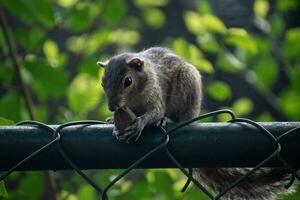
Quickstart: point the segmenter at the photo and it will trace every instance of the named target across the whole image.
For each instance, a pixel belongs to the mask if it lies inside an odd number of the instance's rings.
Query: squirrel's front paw
[[[133,122],[131,125],[126,128],[125,127],[124,133],[120,134],[119,133],[116,137],[119,141],[127,143],[136,142],[139,138],[145,126],[145,124],[142,118],[141,117],[137,117]]]

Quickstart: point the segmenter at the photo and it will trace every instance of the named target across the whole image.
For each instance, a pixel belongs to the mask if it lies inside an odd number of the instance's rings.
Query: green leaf
[[[19,28],[14,31],[13,34],[14,38],[20,46],[24,48],[25,49],[38,50],[40,43],[44,36],[44,32],[42,29],[33,27],[29,30],[24,28],[24,29]]]
[[[255,42],[245,29],[239,28],[229,28],[228,31],[228,33],[225,40],[227,44],[233,45],[240,48],[244,49],[252,53],[256,53],[257,51],[257,47]]]
[[[271,30],[271,35],[274,37],[280,36],[280,34],[284,31],[285,27],[285,23],[283,18],[282,16],[278,14],[279,15],[275,15],[271,18],[270,22]]]
[[[81,74],[77,75],[69,86],[67,90],[67,94],[68,102],[72,110],[76,113],[83,113],[88,111],[96,107],[98,104],[100,98],[103,93],[103,91],[100,85],[100,81],[98,80],[94,77],[87,74]]]
[[[108,0],[106,6],[104,10],[104,15],[108,22],[109,22],[114,25],[118,23],[124,15],[126,13],[127,7],[124,1],[125,0]]]
[[[211,53],[217,53],[219,49],[219,46],[214,36],[214,35],[207,33],[202,35],[201,35],[197,37],[197,41],[200,45],[204,51]]]
[[[44,176],[42,172],[26,172],[26,174],[24,174],[20,180],[19,184],[18,191],[23,198],[22,199],[38,200],[41,199],[45,192],[44,189]]]
[[[2,116],[8,119],[10,119],[14,121],[20,121],[21,117],[21,113],[22,107],[21,97],[18,93],[14,91],[11,91],[7,93],[0,99],[0,116]]]
[[[42,4],[40,0],[13,0],[15,1],[7,0],[2,0],[2,2],[5,8],[13,15],[18,17],[24,21],[25,23],[32,24],[38,23],[43,25],[47,27],[47,28],[51,28],[55,25],[54,16],[53,3],[55,3],[51,0],[43,0]]]
[[[65,25],[67,29],[71,30],[73,32],[81,32],[88,29],[90,27],[93,20],[99,11],[99,9],[95,9],[89,4],[83,4],[80,6],[76,6],[76,9],[75,9],[71,12],[67,16],[64,20]]]
[[[14,125],[15,124],[14,121],[1,117],[0,118],[0,125]]]
[[[202,18],[198,13],[191,11],[186,11],[183,16],[185,23],[186,26],[188,30],[192,33],[197,35],[198,34],[202,34],[206,32],[206,28],[204,22],[203,24]]]
[[[143,15],[144,19],[148,26],[149,26],[154,29],[158,29],[164,26],[165,22],[165,16],[163,12],[159,9],[153,8],[148,8],[143,11]]]
[[[210,83],[207,88],[209,95],[214,99],[218,101],[223,101],[230,98],[231,96],[231,89],[229,85],[224,82],[220,81],[215,81],[211,83]]]
[[[280,105],[281,109],[285,116],[286,116],[291,120],[300,120],[300,93],[297,91],[291,89],[287,89],[281,93],[280,96]]]
[[[57,0],[57,4],[65,8],[68,8],[74,5],[78,0]]]
[[[192,33],[197,35],[206,33],[208,31],[216,32],[222,34],[223,34],[226,32],[226,28],[222,21],[218,18],[216,16],[207,14],[203,16],[201,16],[197,13],[192,11],[186,11],[183,16],[184,18],[184,20],[188,30]]]
[[[278,0],[280,1],[276,1],[276,6],[278,9],[278,10],[282,11],[297,10],[299,8],[300,2],[297,0]]]
[[[272,122],[274,119],[273,120],[272,115],[268,112],[264,112],[256,118],[256,121],[263,122]]]
[[[122,29],[118,29],[114,31],[113,31],[109,34],[109,38],[108,38],[110,42],[115,43],[121,46],[135,45],[135,44],[139,42],[141,37],[139,33],[137,31]]]
[[[213,15],[204,15],[202,19],[204,24],[205,24],[205,26],[207,30],[221,34],[227,33],[226,32],[227,30],[223,22],[217,17]]]
[[[55,62],[52,66],[54,65],[55,66],[57,65],[57,61],[59,54],[59,49],[57,45],[54,41],[50,40],[46,40],[43,46],[43,51],[48,61],[51,63]]]
[[[251,100],[247,98],[241,98],[237,100],[233,103],[232,109],[236,114],[238,116],[244,116],[249,114],[253,109],[253,104]]]
[[[82,49],[82,53],[86,54],[84,55],[89,55],[93,54],[101,49],[102,49],[110,42],[109,39],[109,33],[110,35],[111,31],[106,30],[103,28],[101,28],[101,30],[96,31],[92,33],[89,37],[86,37],[85,43],[83,48]],[[124,34],[125,37],[127,32],[126,31]],[[132,40],[136,42],[138,40],[134,40],[135,38]]]
[[[4,86],[9,86],[11,84],[13,76],[13,70],[12,66],[4,64],[0,64],[0,78],[1,84],[6,85]]]
[[[212,10],[211,6],[208,2],[207,0],[200,0],[202,1],[198,1],[197,6],[197,8],[200,14],[212,14]]]
[[[92,187],[89,185],[83,184],[85,185],[81,185],[78,192],[78,200],[91,200],[95,199],[95,193]]]
[[[299,49],[300,43],[300,27],[296,27],[298,28],[292,28],[287,30],[285,37],[283,49],[284,54],[287,58],[294,59],[298,59],[300,54],[300,47]]]
[[[6,190],[5,185],[3,181],[0,181],[0,199],[2,199],[2,197],[5,198],[9,197],[8,196],[8,194]],[[0,120],[1,122],[1,118]]]
[[[258,52],[260,52],[260,54],[269,54],[271,50],[271,45],[272,45],[271,43],[272,41],[264,37],[257,36],[256,38],[255,36],[255,41],[257,45]]]
[[[169,0],[154,0],[156,1],[150,0],[135,0],[133,1],[136,6],[142,9],[149,7],[161,7],[166,6],[169,2]]]
[[[238,72],[245,68],[245,64],[240,61],[236,56],[231,53],[226,51],[219,55],[218,60],[217,59],[218,66],[220,66],[224,71],[234,73]]]
[[[31,86],[38,96],[43,100],[45,100],[49,98],[61,98],[65,95],[65,91],[67,86],[67,77],[65,73],[62,69],[50,67],[48,63],[45,62],[45,60],[39,60],[35,59],[37,60],[30,60],[25,62],[25,66],[32,75],[33,82]]]
[[[274,58],[268,55],[266,56],[260,57],[260,58],[256,64],[254,66],[254,71],[256,75],[258,85],[264,89],[271,88],[276,81],[277,80],[279,71],[277,63],[274,60]]]
[[[201,71],[208,73],[213,73],[214,71],[214,69],[212,65],[208,60],[204,58],[202,52],[194,45],[190,44],[187,42],[182,38],[177,38],[173,43],[173,48],[175,52],[179,55],[183,57]]]
[[[85,73],[90,75],[94,77],[94,78],[98,78],[99,76],[99,66],[96,64],[97,60],[92,58],[85,58],[81,60],[80,61],[78,65],[79,67],[79,72],[81,73]]]
[[[259,17],[265,18],[268,13],[269,9],[269,2],[266,0],[255,0],[254,5],[254,14]]]
[[[72,52],[79,53],[83,52],[83,51],[85,48],[86,43],[87,39],[86,35],[82,35],[80,36],[72,36],[67,39],[66,44],[68,50]]]
[[[299,91],[300,93],[300,78],[299,80],[300,74],[300,62],[298,65],[292,68],[289,68],[288,72],[288,76],[291,82],[291,87],[292,85],[293,90]]]
[[[173,48],[172,48],[175,52],[175,53],[184,58],[189,59],[189,51],[187,50],[189,45],[187,41],[183,38],[178,38],[174,40],[173,44]]]

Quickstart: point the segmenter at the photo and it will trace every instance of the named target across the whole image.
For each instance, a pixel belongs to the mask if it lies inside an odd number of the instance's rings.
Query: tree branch
[[[9,50],[10,57],[15,69],[18,80],[20,85],[20,89],[24,99],[25,105],[31,120],[36,120],[33,112],[32,105],[32,101],[25,83],[22,77],[21,72],[21,68],[20,61],[18,58],[17,51],[15,46],[11,38],[9,27],[6,20],[3,7],[0,6],[0,23],[4,37],[4,39],[6,43]],[[44,173],[49,195],[51,200],[57,200],[56,193],[57,195],[57,186],[55,182],[55,178],[52,172],[50,171],[44,171]]]

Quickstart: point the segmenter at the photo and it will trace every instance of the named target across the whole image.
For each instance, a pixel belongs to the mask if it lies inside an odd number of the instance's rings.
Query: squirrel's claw
[[[129,143],[137,141],[139,138],[145,125],[142,119],[143,118],[137,117],[133,122],[131,125],[124,129],[125,132],[122,134],[116,135],[116,136],[119,141]]]

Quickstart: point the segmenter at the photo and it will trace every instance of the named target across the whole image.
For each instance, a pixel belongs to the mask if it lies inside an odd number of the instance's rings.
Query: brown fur
[[[194,66],[176,55],[168,49],[155,47],[138,53],[127,53],[115,56],[105,65],[105,75],[103,80],[103,84],[110,104],[114,103],[121,104],[130,108],[140,118],[130,128],[127,134],[121,136],[116,132],[116,137],[121,141],[129,142],[134,135],[136,141],[145,125],[154,123],[165,117],[169,118],[175,122],[179,122],[199,116],[202,99],[202,85],[200,73]],[[287,180],[287,174],[285,170],[273,169],[260,169],[255,173],[249,177],[247,181],[237,186],[228,192],[222,199],[231,200],[269,200],[274,199],[275,193],[283,191],[283,180]],[[195,169],[196,178],[203,182],[217,192],[221,191],[227,187],[239,177],[247,173],[250,169],[225,169]],[[135,83],[128,91],[122,88],[122,79],[127,73],[131,73]],[[133,59],[140,59],[143,63],[142,70],[134,70],[127,65]]]

